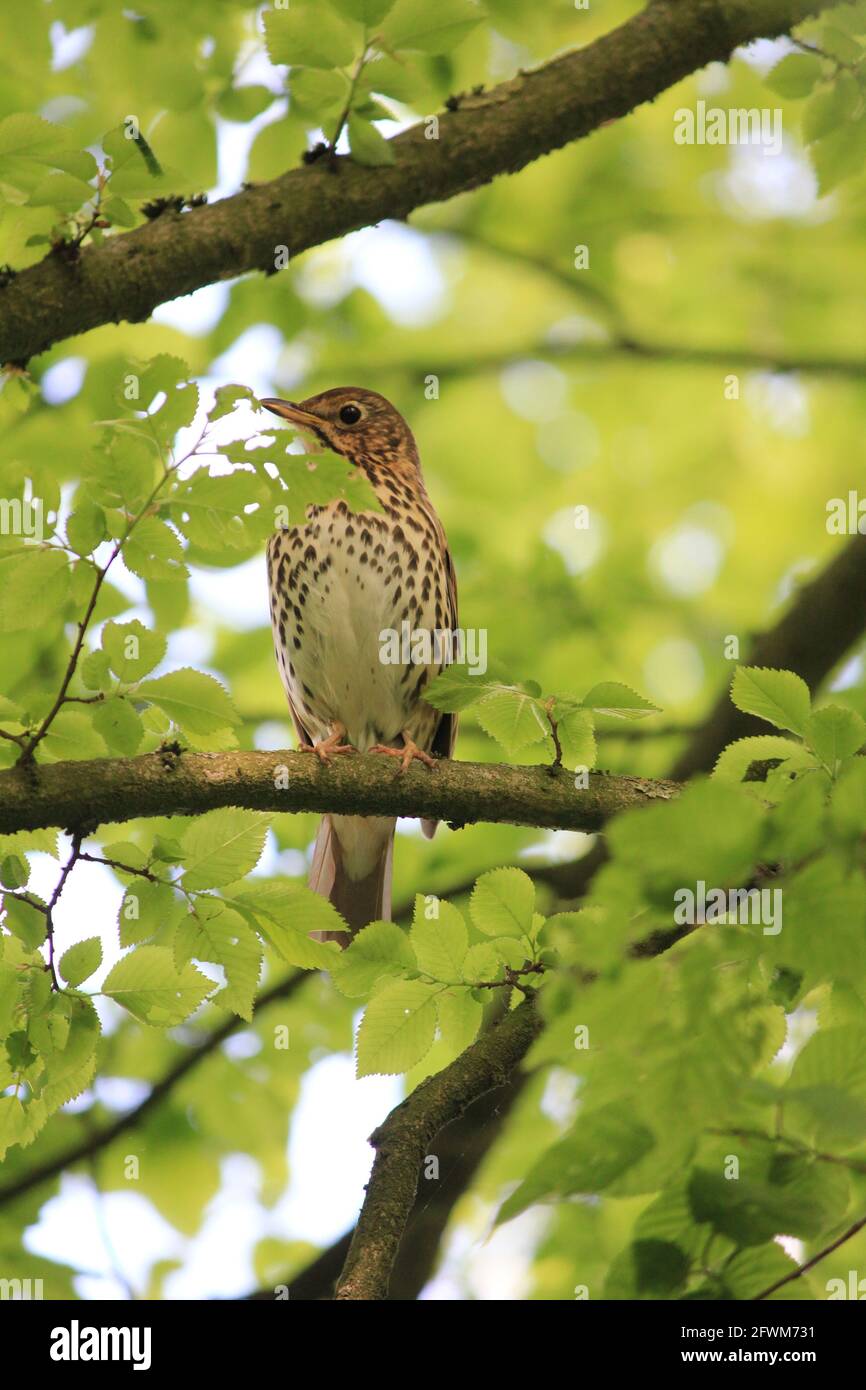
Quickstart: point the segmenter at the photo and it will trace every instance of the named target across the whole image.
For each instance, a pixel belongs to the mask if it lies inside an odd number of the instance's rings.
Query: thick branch
[[[341,158],[290,171],[273,181],[186,213],[167,212],[148,224],[85,249],[71,264],[54,254],[17,275],[0,292],[0,361],[23,361],[64,338],[108,322],[145,320],[157,305],[214,282],[254,270],[274,271],[275,248],[284,244],[292,255],[387,217],[404,219],[416,208],[480,186],[499,174],[513,173],[543,155],[591,133],[601,125],[619,118],[713,60],[726,61],[738,45],[788,32],[793,25],[828,6],[826,0],[656,0],[645,11],[583,49],[565,55],[483,93],[462,98],[455,109],[439,115],[439,139],[428,140],[420,124],[393,139],[394,166],[370,169]]]
[[[367,1193],[337,1291],[337,1300],[379,1300],[387,1298],[390,1275],[406,1223],[414,1204],[421,1167],[439,1130],[490,1089],[503,1086],[528,1051],[542,1024],[531,996],[493,1030],[483,1036],[449,1066],[419,1086],[370,1137],[376,1153]]]
[[[795,599],[773,628],[756,638],[744,660],[751,665],[794,670],[814,691],[862,634],[866,625],[866,536],[856,535],[843,547],[829,565],[801,588]],[[756,733],[767,733],[767,724],[740,711],[731,703],[728,683],[711,712],[677,760],[671,775],[682,780],[711,769],[722,750],[733,740]]]
[[[421,817],[444,820],[455,825],[485,821],[594,832],[618,812],[678,794],[675,783],[591,772],[586,790],[575,790],[573,774],[544,767],[520,767],[443,761],[431,770],[416,765],[401,775],[390,760],[371,754],[335,760],[326,768],[306,752],[240,752],[149,754],[134,758],[60,763],[16,768],[0,773],[0,834],[49,827],[84,828],[141,817],[201,813],[218,807],[235,806],[274,812],[330,811],[348,814]]]

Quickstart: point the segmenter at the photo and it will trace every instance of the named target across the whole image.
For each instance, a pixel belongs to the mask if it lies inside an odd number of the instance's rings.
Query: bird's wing
[[[458,717],[456,713],[444,713],[438,725],[432,743],[430,751],[441,757],[452,758],[457,736]],[[446,602],[448,617],[448,625],[452,633],[458,626],[458,605],[456,573],[451,554],[443,535],[443,548],[446,576]]]
[[[286,689],[286,695],[289,708],[295,728],[300,748],[305,746],[312,747],[314,740],[302,722],[288,691]]]

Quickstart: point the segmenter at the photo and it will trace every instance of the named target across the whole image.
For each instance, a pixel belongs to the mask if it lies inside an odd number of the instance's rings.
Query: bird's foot
[[[309,752],[315,755],[323,765],[328,765],[333,755],[352,754],[357,752],[356,748],[350,744],[342,742],[346,736],[347,731],[343,725],[336,725],[328,736],[312,745],[304,745],[301,751]]]
[[[429,754],[417,746],[413,740],[404,734],[404,744],[402,748],[395,748],[385,745],[377,745],[368,750],[372,753],[378,753],[388,756],[400,758],[401,764],[398,775],[405,773],[413,760],[418,760],[430,769],[436,768],[436,760]]]

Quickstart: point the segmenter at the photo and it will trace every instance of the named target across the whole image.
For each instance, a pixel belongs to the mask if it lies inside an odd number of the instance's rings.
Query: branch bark
[[[866,536],[855,535],[825,568],[803,586],[775,626],[756,638],[744,660],[745,664],[794,670],[814,692],[863,632],[866,625]],[[767,724],[738,710],[731,702],[727,685],[712,710],[675,763],[671,776],[679,781],[711,769],[722,750],[734,739],[767,731]]]
[[[289,171],[277,179],[185,213],[166,212],[148,224],[85,249],[71,264],[53,254],[17,275],[0,292],[0,362],[22,362],[59,341],[105,323],[145,320],[157,305],[214,282],[255,270],[273,272],[275,247],[285,244],[291,256],[384,218],[406,218],[415,209],[481,186],[496,176],[512,172],[626,114],[711,61],[727,61],[734,49],[759,37],[776,37],[829,5],[829,0],[655,0],[641,13],[593,43],[483,92],[459,99],[457,109],[439,114],[439,140],[427,140],[421,123],[393,139],[394,166],[366,169],[346,157]]]
[[[392,1112],[369,1139],[377,1152],[365,1199],[336,1294],[336,1300],[386,1300],[389,1281],[406,1223],[415,1201],[421,1166],[439,1130],[463,1113],[478,1098],[494,1088],[503,1086],[530,1048],[542,1025],[531,995],[523,1003],[446,1068],[426,1081]]]
[[[274,812],[329,811],[347,814],[409,816],[444,820],[456,826],[483,821],[565,829],[597,830],[616,813],[660,799],[670,800],[680,789],[672,782],[591,772],[586,790],[575,790],[573,775],[560,769],[442,761],[432,770],[415,766],[402,775],[384,758],[371,754],[336,760],[326,768],[307,753],[283,751],[173,754],[162,751],[133,758],[20,766],[0,773],[0,834],[47,827],[80,828],[91,834],[96,825],[141,817],[201,813],[218,807],[235,806]]]

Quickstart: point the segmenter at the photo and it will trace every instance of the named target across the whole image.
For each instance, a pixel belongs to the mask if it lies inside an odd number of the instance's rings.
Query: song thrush
[[[411,660],[404,644],[398,661],[386,659],[382,633],[457,632],[456,579],[444,532],[426,491],[414,436],[400,413],[379,393],[354,387],[329,390],[298,403],[266,398],[261,404],[364,470],[384,511],[352,513],[342,499],[307,509],[305,524],[281,529],[267,545],[270,600],[276,656],[301,747],[308,748],[323,761],[350,751],[374,751],[399,758],[402,772],[414,758],[433,766],[432,754],[451,756],[456,734],[456,715],[442,715],[423,699],[423,690],[449,659],[448,643],[440,642],[425,661]],[[390,917],[391,871],[395,818],[325,815],[318,830],[309,885],[333,903],[355,932],[373,920]],[[425,834],[433,836],[437,822],[421,821]],[[346,946],[349,937],[333,936]]]

